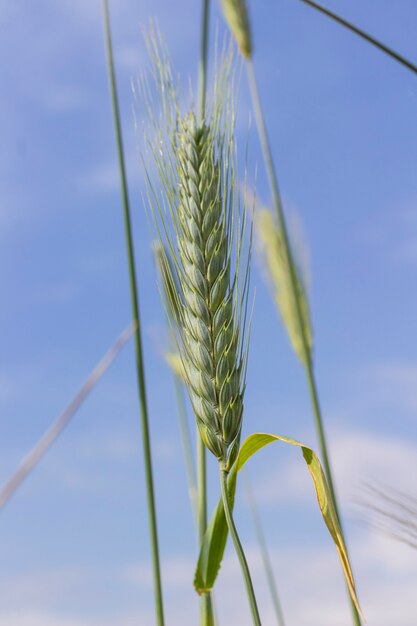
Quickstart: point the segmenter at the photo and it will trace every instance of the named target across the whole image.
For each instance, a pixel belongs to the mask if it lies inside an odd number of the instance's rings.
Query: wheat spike
[[[250,26],[247,6],[245,0],[221,0],[221,4],[225,19],[236,41],[240,51],[243,57],[248,58],[252,57],[252,43]]]
[[[295,272],[297,281],[298,295],[300,302],[303,328],[299,329],[296,307],[290,274],[289,261],[286,254],[282,233],[278,227],[271,212],[267,209],[258,209],[256,217],[256,230],[258,238],[260,253],[264,259],[272,292],[294,350],[301,361],[305,362],[307,357],[305,353],[303,333],[307,344],[307,349],[310,355],[313,347],[312,331],[306,285],[299,267],[295,262]]]
[[[178,283],[177,287],[165,290],[171,300],[170,308],[175,311],[178,347],[187,387],[201,437],[208,448],[220,461],[231,463],[237,450],[241,431],[246,367],[245,316],[247,302],[248,262],[243,253],[244,221],[240,217],[234,172],[233,119],[228,97],[224,94],[229,81],[228,65],[220,71],[213,107],[207,112],[206,121],[199,122],[192,111],[182,117],[172,86],[165,83],[166,71],[156,63],[157,75],[162,82],[157,91],[165,99],[163,103],[164,118],[167,128],[159,132],[157,138],[150,141],[160,183],[152,183],[149,175],[149,197],[160,236],[166,245],[159,250],[164,257],[164,284],[169,286]],[[244,281],[239,280],[243,271]]]
[[[184,299],[184,324],[185,352],[184,367],[189,385],[190,395],[202,437],[207,446],[218,459],[224,459],[226,451],[240,433],[243,407],[238,352],[239,348],[237,328],[234,317],[235,301],[230,284],[229,228],[219,185],[221,177],[219,170],[222,164],[217,161],[207,127],[198,128],[195,117],[191,114],[185,118],[180,140],[180,182],[179,231],[178,242],[183,270],[180,278]]]

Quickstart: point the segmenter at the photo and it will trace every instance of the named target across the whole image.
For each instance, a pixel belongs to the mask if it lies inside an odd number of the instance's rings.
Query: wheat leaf
[[[249,436],[242,445],[236,460],[230,473],[228,482],[229,498],[233,506],[238,473],[250,458],[261,449],[272,442],[280,441],[301,448],[303,456],[313,480],[320,510],[324,520],[337,549],[346,581],[353,601],[360,613],[360,608],[356,593],[354,580],[339,524],[326,481],[319,459],[312,449],[291,438],[265,433],[256,433]],[[221,501],[219,501],[209,525],[203,542],[198,561],[194,582],[195,587],[198,593],[206,593],[212,589],[218,574],[226,545],[228,533],[223,507]]]

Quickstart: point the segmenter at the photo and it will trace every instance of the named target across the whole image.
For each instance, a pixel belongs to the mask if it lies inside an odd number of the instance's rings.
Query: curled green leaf
[[[302,454],[314,482],[319,507],[326,525],[335,544],[352,600],[359,612],[361,612],[355,588],[355,584],[341,530],[324,473],[318,458],[312,449],[293,439],[276,435],[264,433],[256,433],[249,436],[242,445],[234,465],[230,473],[228,483],[229,496],[232,506],[234,501],[238,473],[249,459],[253,455],[268,444],[279,441],[301,448]],[[227,525],[221,499],[216,508],[206,532],[199,556],[194,582],[196,590],[199,594],[206,593],[212,589],[218,574],[226,545],[228,533]]]

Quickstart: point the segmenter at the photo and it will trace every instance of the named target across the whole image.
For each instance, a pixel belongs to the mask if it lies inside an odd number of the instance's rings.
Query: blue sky
[[[417,251],[417,82],[414,76],[296,0],[251,2],[256,65],[287,214],[300,220],[308,242],[317,375],[358,590],[369,626],[410,626],[415,622],[417,574],[415,552],[359,526],[354,501],[367,481],[376,480],[415,493],[417,469],[417,344],[415,339]],[[40,0],[36,3],[16,1],[0,7],[1,88],[0,113],[0,276],[2,299],[0,310],[0,481],[4,481],[62,408],[131,317],[114,139],[105,65],[100,2],[96,0]],[[132,345],[116,361],[67,431],[0,516],[0,626],[125,626],[154,624],[148,531]],[[137,158],[130,81],[148,66],[141,31],[156,16],[183,82],[196,81],[200,2],[181,0],[173,6],[166,0],[118,0],[110,3],[137,252],[161,544],[168,624],[195,625],[198,607],[191,585],[196,552],[170,374],[161,356],[165,346],[165,329],[150,248],[150,234],[141,197],[141,174]],[[350,617],[337,556],[319,516],[310,480],[297,453],[280,445],[263,452],[251,470],[289,626],[348,626]],[[303,372],[291,351],[255,261],[253,282],[256,292],[245,414],[245,432],[266,431],[293,436],[317,448]],[[346,0],[327,4],[410,58],[417,58],[415,31],[417,8],[413,0],[365,0],[353,6]],[[251,624],[235,554],[229,549],[222,569],[217,600],[222,623]],[[237,499],[237,521],[250,558],[265,625],[275,623],[243,490]],[[266,205],[271,200],[252,123],[249,168],[258,167],[257,194]],[[244,73],[239,93],[238,142],[243,148],[252,116]],[[209,460],[211,505],[218,495],[216,464]],[[212,34],[223,27],[217,4],[213,1]]]

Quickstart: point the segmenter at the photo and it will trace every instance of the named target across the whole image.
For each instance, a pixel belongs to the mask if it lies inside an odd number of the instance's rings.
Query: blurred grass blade
[[[281,315],[282,320],[294,349],[299,359],[305,364],[306,354],[312,354],[313,340],[306,281],[292,251],[289,259],[286,253],[284,240],[282,232],[275,222],[273,214],[268,209],[259,209],[256,214],[256,231],[260,245],[259,248],[267,269],[269,282],[272,290],[273,296]],[[294,262],[294,269],[297,293],[295,295],[292,287],[291,272],[289,265],[292,258]],[[300,302],[302,329],[297,322],[297,306],[296,297]],[[307,343],[307,352],[304,345],[304,337]]]
[[[113,111],[113,117],[117,146],[125,228],[125,234],[127,253],[133,319],[136,327],[135,338],[136,367],[141,419],[143,450],[145,467],[147,498],[152,555],[156,613],[158,626],[164,626],[164,616],[157,525],[149,427],[142,345],[138,292],[135,265],[134,250],[124,155],[116,79],[114,67],[108,0],[103,0],[103,11],[108,73]]]
[[[59,436],[114,360],[119,353],[131,337],[135,329],[134,324],[131,324],[118,338],[114,345],[110,348],[92,371],[78,392],[71,401],[66,408],[23,460],[17,471],[11,477],[0,491],[0,509],[6,504],[15,493],[18,488],[28,475],[41,460]]]
[[[417,550],[417,498],[410,494],[405,493],[396,488],[386,486],[371,484],[364,484],[363,489],[363,496],[355,499],[356,502],[366,514],[365,521],[371,528],[379,531],[392,538],[405,544]]]
[[[414,73],[417,74],[417,66],[413,63],[364,31],[354,25],[345,19],[313,0],[301,0],[301,1],[325,15],[332,19],[371,44]]]
[[[301,448],[303,456],[314,483],[319,507],[326,525],[334,541],[340,560],[347,585],[353,602],[360,614],[360,608],[356,593],[354,581],[338,519],[324,473],[318,458],[312,449],[291,438],[265,433],[256,433],[249,436],[242,445],[235,463],[230,473],[228,484],[229,499],[233,505],[235,495],[237,474],[253,455],[268,444],[279,441]],[[228,533],[226,521],[222,504],[220,500],[208,528],[199,558],[194,582],[196,589],[199,593],[206,593],[213,587],[222,561]]]
[[[244,479],[246,492],[249,505],[253,519],[265,572],[273,603],[276,619],[278,626],[285,626],[285,621],[272,565],[263,529],[251,483],[246,471],[243,475]]]

